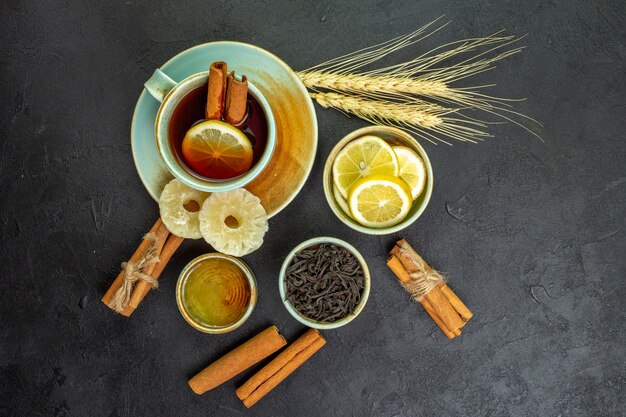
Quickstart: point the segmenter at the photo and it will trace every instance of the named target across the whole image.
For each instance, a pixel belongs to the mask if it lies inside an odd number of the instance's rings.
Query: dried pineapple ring
[[[191,239],[198,239],[202,237],[200,230],[198,217],[199,213],[199,209],[210,194],[199,191],[187,186],[174,178],[165,187],[160,197],[159,201],[160,215],[163,222],[169,231],[178,236]]]
[[[214,193],[206,199],[199,213],[200,225],[200,230],[204,239],[218,251],[230,255],[239,257],[251,253],[262,245],[264,235],[268,229],[267,216],[259,198],[244,189],[237,189],[228,192]]]

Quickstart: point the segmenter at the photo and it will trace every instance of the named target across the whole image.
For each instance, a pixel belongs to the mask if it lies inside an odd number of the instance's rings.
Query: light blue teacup
[[[268,164],[272,156],[276,143],[276,123],[269,103],[256,87],[248,80],[248,91],[257,101],[263,110],[267,121],[267,131],[266,146],[261,156],[255,165],[248,171],[240,176],[226,180],[212,180],[200,178],[194,175],[181,165],[173,151],[170,144],[168,128],[173,112],[181,101],[188,93],[196,88],[207,84],[209,72],[201,72],[190,76],[179,82],[173,80],[158,68],[152,76],[144,85],[148,92],[161,103],[155,122],[155,135],[159,152],[167,168],[173,176],[183,183],[195,189],[207,192],[218,192],[227,191],[242,187],[254,180],[264,169]]]

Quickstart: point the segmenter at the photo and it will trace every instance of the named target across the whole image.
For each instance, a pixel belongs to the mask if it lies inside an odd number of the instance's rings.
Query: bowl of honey
[[[251,80],[247,81],[247,95],[245,116],[240,123],[231,127],[226,123],[218,120],[215,124],[217,128],[221,127],[232,132],[233,128],[251,147],[251,161],[247,161],[243,170],[231,167],[227,164],[217,165],[213,164],[211,169],[203,169],[203,152],[199,152],[199,160],[195,161],[189,159],[185,146],[186,136],[197,126],[205,122],[205,110],[207,101],[209,72],[202,72],[193,75],[174,85],[164,97],[156,117],[155,135],[159,152],[166,166],[175,178],[192,188],[208,192],[217,192],[228,191],[245,186],[257,177],[269,163],[276,145],[276,126],[271,107],[266,99]],[[228,148],[212,150],[221,155],[225,161],[229,159],[222,153],[230,151]]]
[[[208,253],[192,260],[182,271],[177,282],[176,293],[178,307],[185,320],[193,327],[205,333],[218,334],[228,333],[238,328],[246,321],[253,311],[257,301],[257,287],[254,275],[248,266],[242,261],[234,257],[220,253]]]

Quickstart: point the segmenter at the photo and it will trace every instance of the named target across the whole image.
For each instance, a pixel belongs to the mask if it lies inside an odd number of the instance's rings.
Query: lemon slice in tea
[[[426,181],[426,169],[423,161],[418,154],[409,148],[404,146],[394,146],[393,149],[397,157],[399,166],[399,177],[407,183],[411,189],[413,201],[421,194],[424,189]]]
[[[373,175],[358,180],[350,190],[348,202],[352,215],[357,222],[364,226],[374,228],[385,228],[399,223],[407,216],[412,204],[412,197],[411,190],[405,182],[397,177],[386,175]]]
[[[383,175],[397,176],[399,170],[397,158],[391,146],[381,138],[372,135],[368,135],[348,143],[338,154],[333,164],[333,181],[339,192],[344,198],[348,198],[348,193],[350,189],[356,182],[362,178],[372,174]]]
[[[250,141],[242,131],[227,123],[216,120],[210,120],[199,123],[188,130],[182,142],[182,151],[183,159],[192,170],[206,177],[214,179],[224,179],[236,177],[248,171],[252,165],[253,151]]]

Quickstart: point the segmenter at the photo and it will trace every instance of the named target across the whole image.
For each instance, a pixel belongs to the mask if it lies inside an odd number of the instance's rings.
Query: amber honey
[[[182,304],[187,313],[192,320],[201,326],[218,327],[224,327],[236,323],[244,316],[251,302],[252,291],[248,277],[242,267],[227,258],[217,257],[210,257],[196,263],[187,271],[182,290]]]

